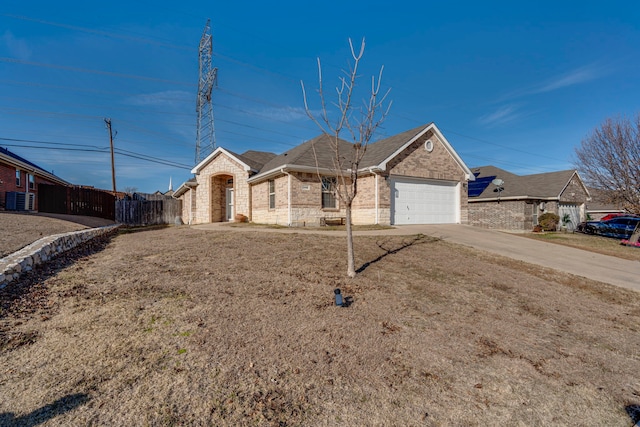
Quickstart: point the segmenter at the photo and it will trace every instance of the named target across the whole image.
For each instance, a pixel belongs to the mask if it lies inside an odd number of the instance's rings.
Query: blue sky
[[[304,113],[300,79],[311,89],[317,87],[316,58],[321,58],[327,91],[333,89],[349,58],[348,38],[367,41],[360,83],[365,90],[370,78],[384,64],[383,87],[391,89],[392,108],[377,138],[389,136],[434,121],[470,168],[491,164],[521,175],[573,168],[573,154],[580,141],[606,118],[639,113],[640,102],[640,3],[633,1],[592,2],[432,2],[410,3],[325,1],[313,7],[300,2],[220,2],[114,1],[107,3],[79,1],[5,0],[0,7],[0,144],[72,183],[111,189],[111,173],[108,135],[103,118],[111,118],[115,135],[117,188],[134,187],[143,192],[166,191],[171,177],[174,187],[189,178],[195,155],[198,44],[207,18],[211,19],[215,65],[218,69],[218,87],[213,94],[217,145],[239,153],[252,149],[280,153],[320,133]],[[311,94],[312,109],[318,103]]]

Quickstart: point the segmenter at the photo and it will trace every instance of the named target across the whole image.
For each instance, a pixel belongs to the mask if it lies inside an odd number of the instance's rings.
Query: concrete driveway
[[[407,226],[406,230],[414,234],[418,232],[428,235],[441,238],[447,241],[464,245],[534,264],[555,269],[575,275],[618,286],[640,291],[640,262],[627,260],[551,243],[530,239],[519,235],[455,224],[431,225]],[[405,226],[398,229],[404,230]]]
[[[416,225],[398,226],[392,229],[354,232],[354,235],[411,235],[422,234],[440,238],[446,241],[467,246],[534,264],[558,270],[582,277],[634,290],[640,292],[640,262],[627,260],[527,238],[513,234],[458,224],[444,224],[442,225]],[[324,231],[320,229],[290,228],[251,228],[250,230],[265,232],[317,234],[344,236],[346,232],[336,231]],[[235,231],[247,231],[247,228],[226,227],[223,222],[191,226],[195,228]]]

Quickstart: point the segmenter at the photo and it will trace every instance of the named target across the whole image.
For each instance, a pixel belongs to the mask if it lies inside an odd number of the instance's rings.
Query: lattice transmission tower
[[[213,89],[217,84],[217,67],[213,67],[212,62],[212,37],[211,33],[210,20],[207,20],[199,45],[199,70],[198,91],[196,104],[197,120],[195,164],[197,164],[213,151],[216,147],[214,120],[212,101],[212,93]]]

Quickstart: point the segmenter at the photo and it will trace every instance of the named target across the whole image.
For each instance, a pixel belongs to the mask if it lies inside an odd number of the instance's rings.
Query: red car
[[[636,217],[638,216],[633,214],[617,213],[610,213],[601,218],[599,221],[604,221],[618,217],[624,216],[627,217]]]

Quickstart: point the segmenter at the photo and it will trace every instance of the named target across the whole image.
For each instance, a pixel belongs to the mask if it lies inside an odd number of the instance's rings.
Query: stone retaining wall
[[[112,232],[121,225],[111,225],[108,226],[60,234],[44,237],[14,253],[0,259],[0,289],[5,288],[8,284],[17,279],[25,272],[32,270],[34,266],[41,264],[51,259],[60,254],[86,242],[94,238]]]

